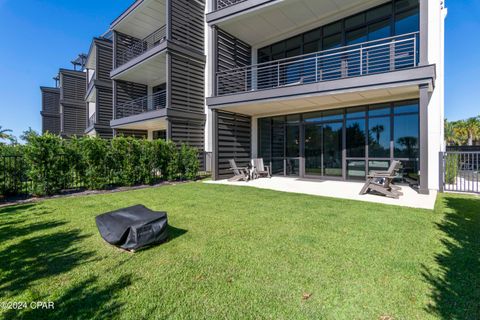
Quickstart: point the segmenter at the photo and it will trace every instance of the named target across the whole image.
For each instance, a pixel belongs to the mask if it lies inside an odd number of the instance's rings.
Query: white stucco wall
[[[432,93],[428,109],[428,149],[429,155],[428,159],[429,171],[429,189],[435,190],[439,190],[439,153],[444,150],[444,57],[444,22],[447,14],[447,10],[444,6],[444,1],[440,0],[428,0],[428,63],[436,65],[436,78],[435,87]]]

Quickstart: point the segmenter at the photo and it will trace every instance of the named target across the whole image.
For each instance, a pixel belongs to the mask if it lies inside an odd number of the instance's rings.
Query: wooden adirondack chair
[[[238,167],[234,159],[230,159],[229,162],[230,166],[230,170],[232,170],[234,174],[235,175],[231,178],[227,180],[229,181],[244,181],[248,182],[249,180],[249,176],[248,169],[243,167]]]
[[[380,194],[388,197],[397,199],[404,194],[399,191],[399,187],[393,185],[393,180],[397,176],[398,172],[401,168],[401,162],[394,160],[387,171],[371,171],[367,177],[367,180],[360,193],[362,195],[372,192]]]
[[[264,163],[263,158],[259,158],[255,159],[252,159],[252,164],[254,168],[254,177],[257,178],[262,177],[266,177],[271,178],[271,171],[269,166],[264,165]]]

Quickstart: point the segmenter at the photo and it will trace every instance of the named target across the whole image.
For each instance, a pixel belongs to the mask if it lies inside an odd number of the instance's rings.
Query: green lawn
[[[0,302],[17,301],[55,301],[55,309],[48,311],[26,309],[21,311],[7,310],[0,311],[3,318],[60,319],[74,318],[167,319],[379,319],[386,316],[395,319],[480,319],[480,198],[448,195],[440,196],[435,212],[247,188],[190,183],[119,193],[58,199],[0,209]],[[94,217],[100,213],[139,203],[155,209],[168,211],[172,237],[169,242],[134,254],[125,253],[106,244],[97,233]]]

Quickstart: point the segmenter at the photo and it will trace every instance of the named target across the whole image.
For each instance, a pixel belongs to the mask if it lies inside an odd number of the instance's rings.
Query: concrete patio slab
[[[330,180],[317,180],[300,178],[282,177],[273,177],[270,179],[266,178],[258,179],[247,182],[231,182],[227,180],[211,181],[207,181],[204,183],[237,186],[246,186],[264,189],[287,192],[329,197],[346,199],[385,204],[392,205],[433,210],[434,208],[437,195],[437,191],[431,191],[430,195],[422,195],[418,193],[413,189],[407,186],[401,186],[404,194],[400,199],[394,199],[370,194],[364,195],[358,195],[364,183],[358,182],[332,181]]]

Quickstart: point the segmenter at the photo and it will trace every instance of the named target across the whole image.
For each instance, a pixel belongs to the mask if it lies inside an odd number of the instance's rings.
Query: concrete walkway
[[[274,177],[270,179],[266,178],[258,179],[247,182],[229,182],[228,180],[210,181],[204,183],[239,186],[246,186],[264,189],[287,192],[329,197],[355,200],[393,205],[417,208],[433,210],[435,204],[437,192],[433,191],[428,195],[423,195],[419,194],[413,189],[407,186],[403,186],[401,191],[405,194],[398,199],[393,199],[370,194],[364,195],[358,195],[364,183],[338,181],[316,180],[286,177]]]

